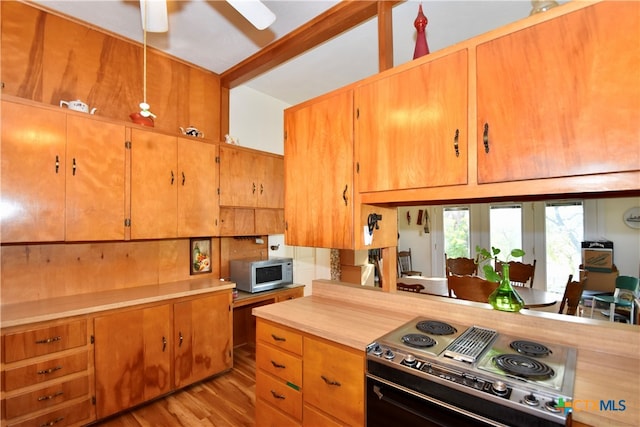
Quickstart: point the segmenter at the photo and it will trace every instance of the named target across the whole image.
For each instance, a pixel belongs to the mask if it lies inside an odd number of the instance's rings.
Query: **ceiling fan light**
[[[258,0],[227,0],[228,3],[242,15],[253,25],[259,30],[262,30],[268,27],[275,21],[276,17],[274,13]]]
[[[148,32],[168,32],[168,23],[167,4],[166,0],[140,0],[140,4],[142,24],[143,29]]]

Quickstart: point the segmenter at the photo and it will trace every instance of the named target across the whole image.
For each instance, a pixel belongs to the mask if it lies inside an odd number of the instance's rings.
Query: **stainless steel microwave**
[[[230,261],[230,280],[236,283],[236,289],[252,293],[274,289],[293,283],[293,262],[292,258],[273,258],[266,260],[245,259],[233,260]]]

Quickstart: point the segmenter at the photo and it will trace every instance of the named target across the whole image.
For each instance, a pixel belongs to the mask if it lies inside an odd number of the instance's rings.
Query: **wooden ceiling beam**
[[[405,0],[357,1],[344,1],[339,3],[322,14],[279,39],[245,60],[221,74],[221,86],[228,88],[234,88],[307,51],[364,22],[381,13],[382,18],[378,24],[379,42],[379,54],[385,58],[380,58],[380,65],[389,68],[389,55],[393,55],[391,35],[391,8]]]

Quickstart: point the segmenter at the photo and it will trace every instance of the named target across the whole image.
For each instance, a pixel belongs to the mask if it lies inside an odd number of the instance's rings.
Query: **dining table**
[[[552,306],[561,300],[562,295],[556,293],[545,291],[538,288],[520,287],[514,287],[516,291],[521,297],[525,304],[524,308],[540,308]],[[410,276],[406,277],[398,278],[398,282],[409,283],[414,284],[419,283],[425,287],[419,293],[447,297],[449,296],[447,282],[447,278]]]

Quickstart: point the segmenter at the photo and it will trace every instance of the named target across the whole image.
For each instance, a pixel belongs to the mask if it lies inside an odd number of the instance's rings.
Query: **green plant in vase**
[[[499,248],[491,247],[491,251],[478,246],[476,247],[477,257],[477,263],[481,265],[486,279],[499,284],[495,291],[489,297],[488,301],[494,309],[511,312],[519,312],[524,306],[524,302],[518,294],[511,284],[509,277],[509,266],[508,262],[510,257],[517,258],[524,256],[525,252],[520,249],[513,249],[506,259],[502,260],[502,272],[497,272],[491,262],[492,260],[497,259],[501,251]]]

